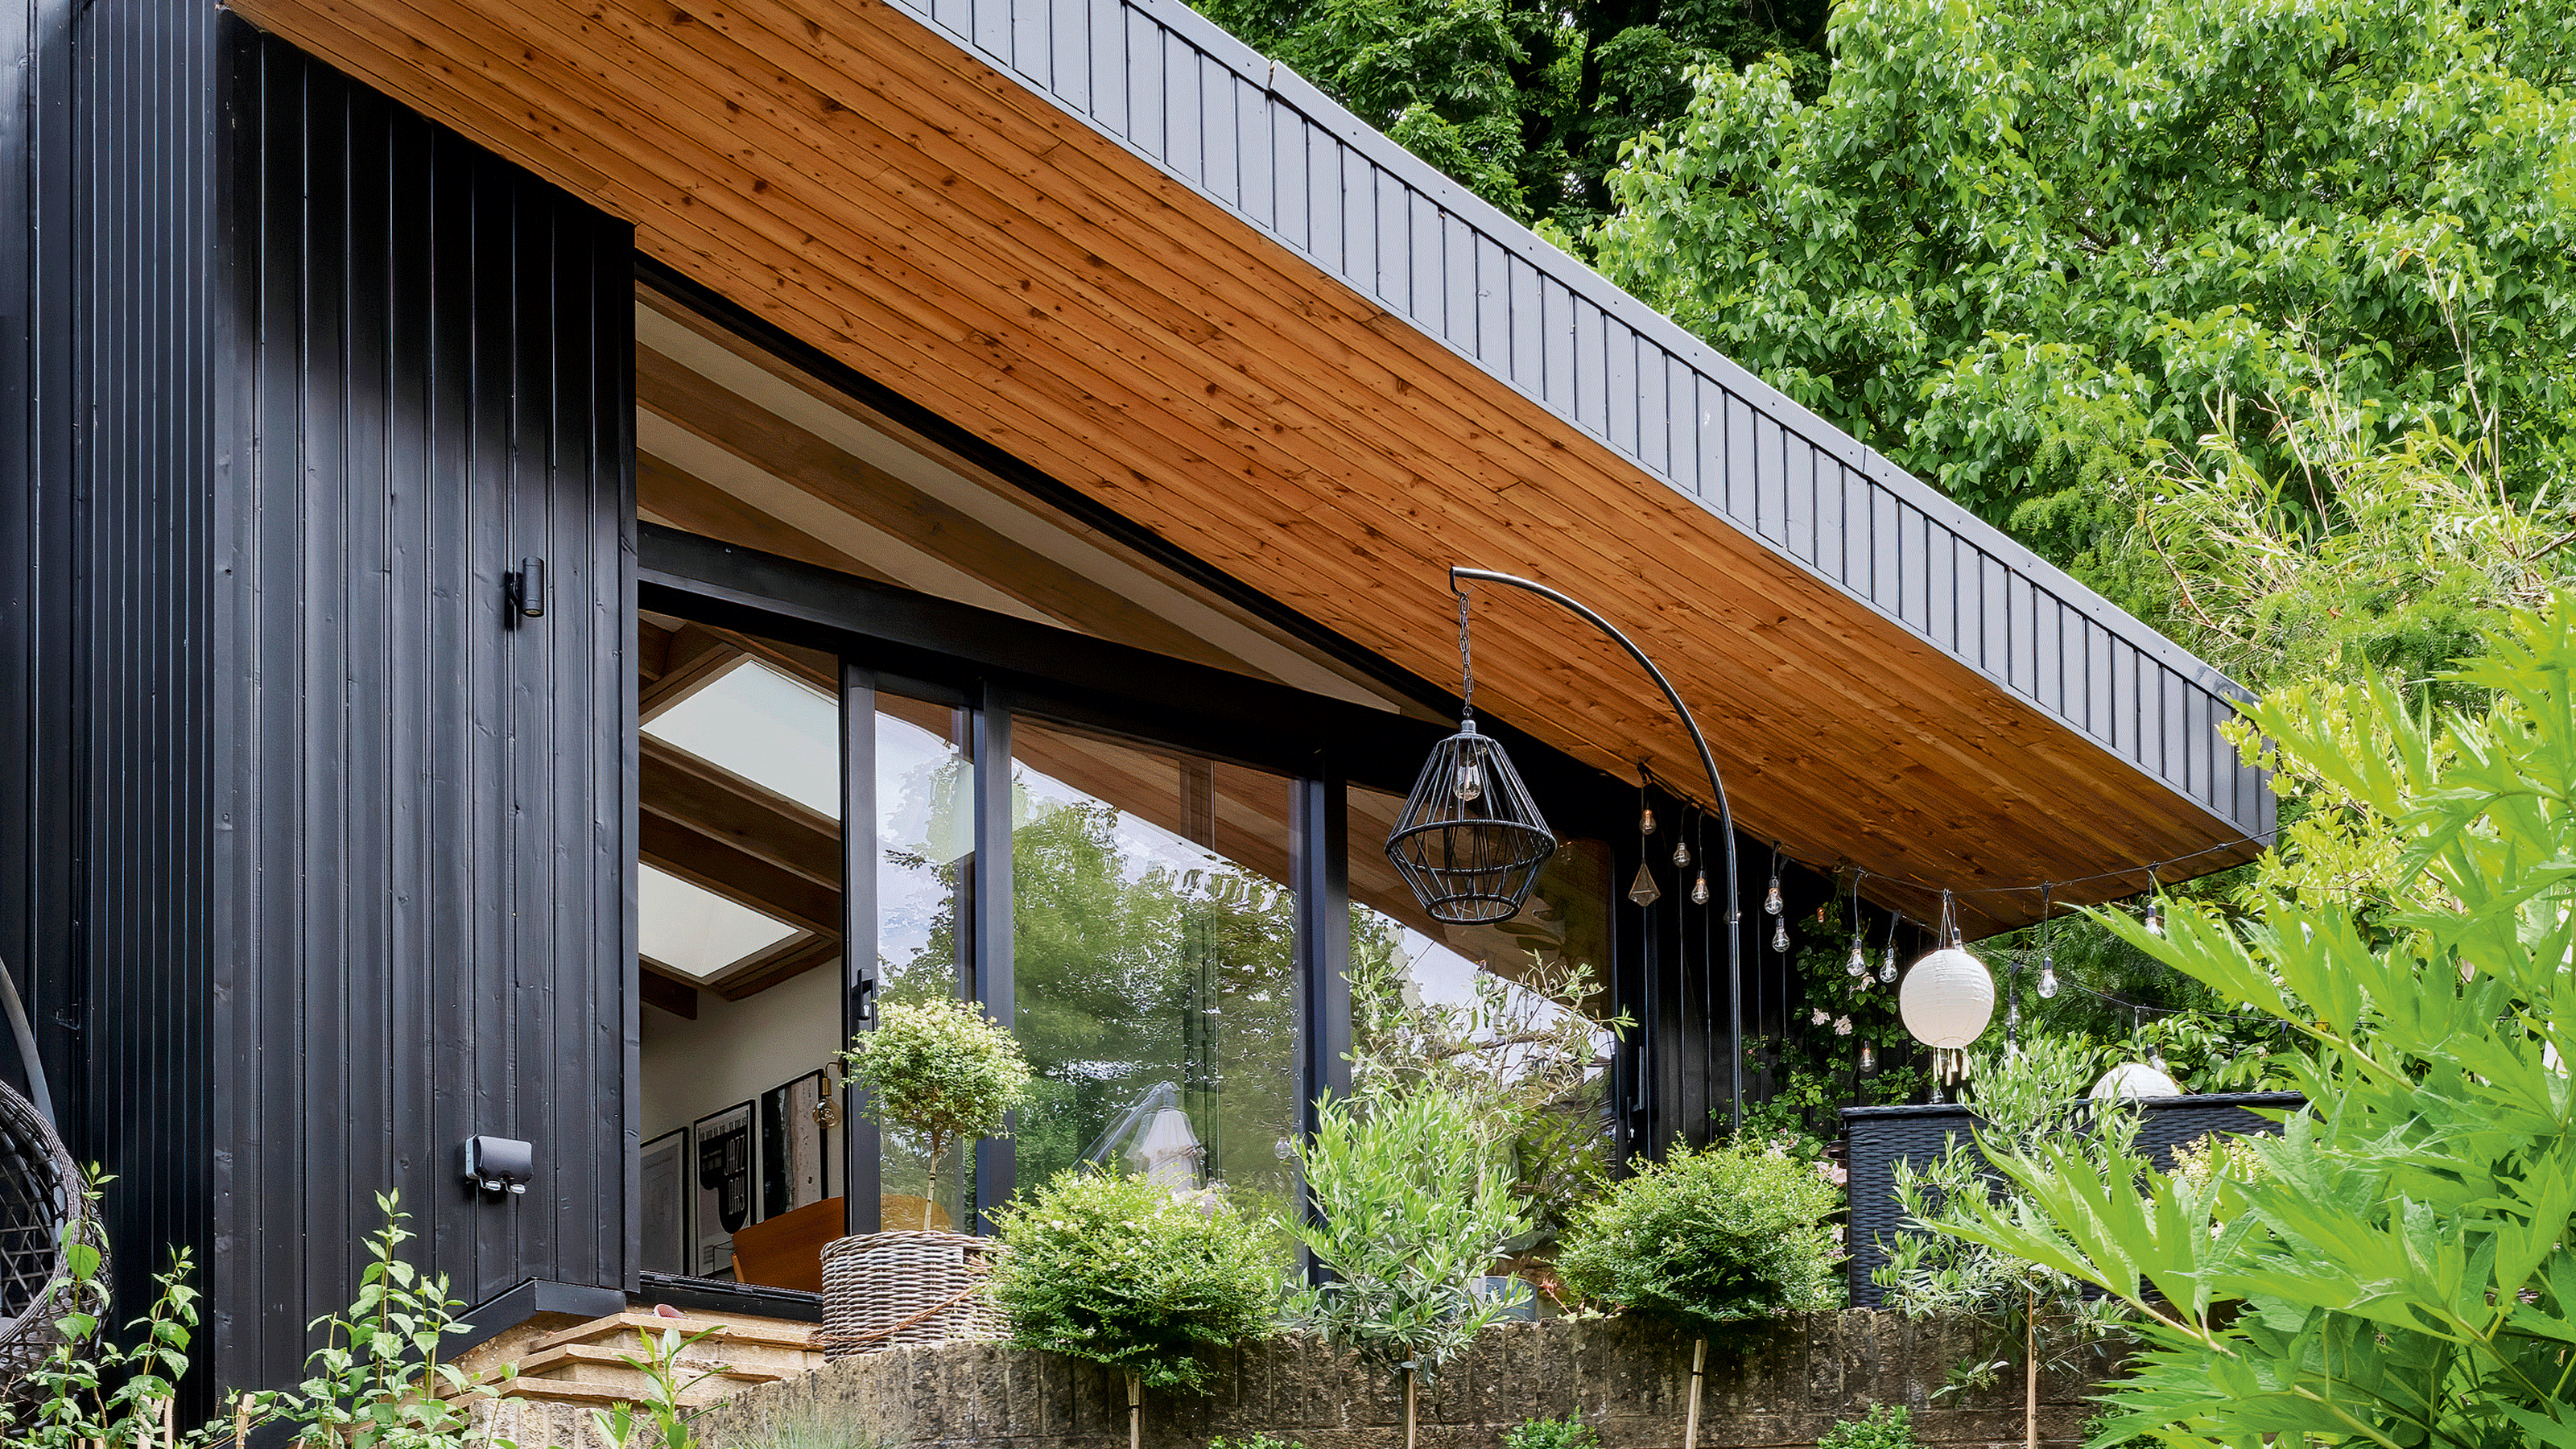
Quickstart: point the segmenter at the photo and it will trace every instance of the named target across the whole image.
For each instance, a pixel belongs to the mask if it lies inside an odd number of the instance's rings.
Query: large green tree
[[[1628,140],[1678,118],[1691,97],[1690,71],[1705,65],[1739,66],[1776,53],[1796,86],[1812,92],[1824,82],[1822,47],[1828,0],[1582,0],[1570,6],[1504,0],[1196,0],[1198,8],[1508,214],[1544,225],[1557,240],[1569,244],[1610,208],[1606,180]]]
[[[1595,233],[1599,266],[1748,367],[2124,599],[2161,575],[2119,550],[2169,453],[2215,434],[2277,480],[2298,466],[2273,435],[2302,390],[2325,390],[2384,437],[2418,426],[2493,443],[2500,482],[2523,497],[2569,457],[2576,420],[2576,7],[2448,0],[1848,0],[1833,11],[1831,83],[1811,100],[1779,64],[1701,71],[1685,116],[1642,143],[1608,182],[1619,208]]]

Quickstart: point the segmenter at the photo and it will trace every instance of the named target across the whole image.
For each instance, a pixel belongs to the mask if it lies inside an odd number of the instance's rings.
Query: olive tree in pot
[[[1014,1344],[1096,1362],[1123,1373],[1127,1388],[1131,1449],[1140,1442],[1143,1389],[1207,1392],[1206,1355],[1265,1335],[1275,1324],[1283,1280],[1276,1227],[1249,1219],[1216,1193],[1181,1196],[1149,1179],[1079,1169],[1056,1176],[1025,1201],[996,1215],[1004,1252],[994,1272],[991,1297],[1009,1319]]]
[[[886,1005],[875,1028],[857,1035],[842,1056],[846,1078],[865,1090],[865,1111],[883,1127],[920,1139],[927,1153],[921,1222],[911,1225],[928,1230],[941,1162],[950,1146],[1004,1133],[1009,1113],[1025,1101],[1032,1076],[1023,1051],[1011,1033],[985,1015],[982,1006],[950,998]]]
[[[1809,1164],[1763,1148],[1714,1147],[1704,1151],[1677,1150],[1622,1182],[1579,1217],[1564,1243],[1557,1266],[1568,1287],[1589,1301],[1666,1318],[1695,1335],[1685,1446],[1695,1445],[1708,1336],[1727,1324],[1836,1307],[1834,1262],[1839,1254],[1827,1222],[1840,1207],[1840,1192]]]
[[[1489,1272],[1506,1241],[1530,1232],[1532,1224],[1514,1203],[1512,1172],[1497,1161],[1476,1103],[1452,1091],[1423,1086],[1402,1094],[1321,1103],[1318,1130],[1300,1151],[1317,1221],[1296,1227],[1297,1234],[1333,1278],[1300,1294],[1291,1319],[1371,1364],[1402,1374],[1406,1449],[1415,1444],[1417,1390],[1505,1310],[1502,1302],[1479,1297],[1470,1286]]]
[[[1031,1074],[1017,1040],[975,1005],[946,999],[887,1005],[876,1028],[855,1038],[843,1057],[847,1079],[864,1090],[863,1110],[883,1127],[915,1139],[927,1150],[918,1226],[837,1240],[822,1251],[824,1326],[816,1338],[832,1356],[904,1344],[994,1336],[1000,1324],[984,1293],[990,1243],[932,1228],[931,1216],[941,1164],[951,1146],[1003,1133],[1010,1113],[1027,1095]]]

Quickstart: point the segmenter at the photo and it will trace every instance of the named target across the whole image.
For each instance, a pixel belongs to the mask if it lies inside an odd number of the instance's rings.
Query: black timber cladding
[[[17,0],[0,9],[0,210],[0,654],[0,953],[25,992],[64,1134],[76,1156],[116,1177],[104,1207],[125,1261],[116,1276],[120,1319],[147,1301],[167,1245],[191,1247],[201,1267],[211,1248],[211,984],[206,927],[211,865],[206,738],[210,430],[206,286],[211,212],[212,11],[184,7]],[[13,1045],[0,1041],[0,1071],[25,1084]]]
[[[2268,831],[2274,819],[2271,792],[2217,732],[2244,691],[2211,668],[1537,237],[1177,0],[889,0],[1516,390],[1656,479],[2205,810],[2240,836]]]
[[[631,1284],[635,784],[628,735],[633,717],[632,230],[229,16],[223,21],[224,123],[219,428],[242,441],[215,479],[213,704],[222,889],[215,900],[218,1139],[216,1304],[225,1321],[218,1373],[231,1382],[280,1382],[305,1352],[304,1321],[349,1296],[377,1190],[399,1189],[424,1261],[474,1302],[532,1278],[611,1288]],[[477,1199],[460,1177],[458,1150],[474,1132],[532,1140],[539,1172],[526,1197]],[[505,611],[502,575],[528,556],[546,559],[552,597],[541,621]]]

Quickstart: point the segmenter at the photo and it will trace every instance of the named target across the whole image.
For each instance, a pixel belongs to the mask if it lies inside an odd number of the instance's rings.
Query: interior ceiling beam
[[[839,827],[836,823],[647,735],[640,740],[640,811],[683,826],[810,882],[838,889],[842,869]]]
[[[733,841],[688,819],[648,809],[640,817],[639,857],[647,863],[746,906],[807,931],[838,935],[843,894],[837,887],[819,883],[741,848]]]
[[[783,944],[776,952],[737,967],[709,985],[725,1000],[739,1001],[838,958],[844,953],[838,936],[819,937]]]
[[[1252,666],[969,515],[648,347],[637,347],[636,378],[638,405],[918,551],[980,579],[1071,629],[1236,672],[1259,673]]]
[[[900,583],[878,568],[751,505],[672,462],[639,447],[636,458],[639,511],[693,533],[895,586]]]
[[[2254,853],[2223,818],[1759,539],[1699,507],[1507,382],[892,5],[737,0],[687,16],[644,0],[236,0],[244,14],[635,225],[640,250],[1228,575],[1419,677],[1446,681],[1456,661],[1445,567],[1458,561],[1523,574],[1583,597],[1653,653],[1704,717],[1745,828],[1817,867],[1851,860],[1879,874],[1972,890],[2083,877],[2191,856],[2205,870]],[[1479,612],[1479,703],[1575,756],[1622,775],[1644,759],[1668,780],[1689,781],[1696,756],[1623,654],[1538,608],[1494,598]],[[2222,751],[2148,659],[2123,697],[2105,679],[2097,708],[2174,753]],[[2066,678],[2086,677],[2085,637],[2024,639],[2029,622],[1989,617],[1990,651],[2046,650]],[[1595,357],[1603,411],[1661,424],[1657,390]],[[1963,547],[1919,567],[1933,612],[1994,563]],[[2036,895],[1962,897],[1972,930],[2028,920]],[[2060,901],[2111,899],[2142,886],[2143,873],[2070,886]],[[1388,258],[1424,244],[1410,222]],[[1843,466],[1810,448],[1808,467]]]

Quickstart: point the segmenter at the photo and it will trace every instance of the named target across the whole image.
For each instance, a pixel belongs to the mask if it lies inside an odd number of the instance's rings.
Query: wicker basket
[[[988,1239],[936,1231],[890,1231],[839,1239],[822,1249],[824,1326],[813,1337],[830,1360],[897,1346],[961,1339],[997,1339],[1007,1335],[1007,1324],[984,1290],[998,1245]]]
[[[63,1245],[68,1237],[104,1249],[105,1239],[76,1164],[27,1098],[0,1083],[0,1398],[11,1394],[30,1371],[42,1364],[62,1340],[56,1322],[75,1308],[95,1313],[104,1310],[107,1287],[104,1264],[87,1285],[89,1301],[75,1303]]]

